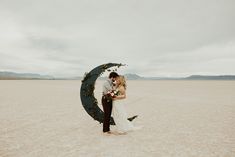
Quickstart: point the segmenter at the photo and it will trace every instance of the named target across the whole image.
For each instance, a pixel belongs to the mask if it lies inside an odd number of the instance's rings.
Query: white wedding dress
[[[121,99],[123,100],[117,100],[113,101],[112,115],[118,132],[123,133],[130,131],[137,130],[138,128],[133,125],[128,119],[127,121],[128,116],[126,112],[125,103],[125,99]]]

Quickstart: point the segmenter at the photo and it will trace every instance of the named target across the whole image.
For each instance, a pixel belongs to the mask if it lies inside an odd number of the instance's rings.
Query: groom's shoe
[[[138,117],[138,115],[136,115],[127,119],[130,121],[134,121],[133,120]]]

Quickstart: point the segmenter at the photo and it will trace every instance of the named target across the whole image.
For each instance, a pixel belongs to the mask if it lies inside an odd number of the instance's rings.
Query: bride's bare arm
[[[127,98],[126,97],[126,95],[119,95],[115,97],[114,100],[123,99]]]
[[[115,97],[113,100],[118,100],[127,98],[126,97],[126,92],[124,88],[125,87],[121,87],[119,90],[121,94]]]

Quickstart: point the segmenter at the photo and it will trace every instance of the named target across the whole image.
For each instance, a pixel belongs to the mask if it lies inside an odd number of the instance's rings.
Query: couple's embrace
[[[125,109],[125,105],[126,105],[124,100],[126,99],[126,86],[127,88],[126,82],[124,76],[119,76],[116,72],[112,72],[109,74],[109,78],[103,85],[103,90],[102,103],[104,114],[103,129],[103,133],[108,134],[113,134],[111,133],[118,134],[126,134],[127,132],[139,129],[139,128],[134,126],[134,125],[130,122],[138,116],[134,116],[130,118],[126,117],[128,116]],[[111,114],[113,118],[116,125],[117,130],[116,133],[110,131],[110,122]]]

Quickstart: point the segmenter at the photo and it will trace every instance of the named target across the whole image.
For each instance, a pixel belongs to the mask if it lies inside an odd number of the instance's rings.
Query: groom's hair
[[[109,74],[109,78],[115,78],[119,76],[116,72],[112,72]]]

